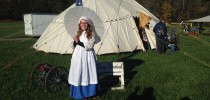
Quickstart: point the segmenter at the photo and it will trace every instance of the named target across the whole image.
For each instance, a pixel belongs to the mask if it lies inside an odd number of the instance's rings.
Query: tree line
[[[164,18],[167,22],[179,22],[183,20],[187,20],[191,19],[198,18],[209,15],[210,13],[210,0],[135,0],[138,2],[156,16]],[[0,0],[0,20],[10,19],[15,20],[23,20],[23,14],[34,13],[42,13],[59,14],[75,2],[77,0]]]
[[[210,14],[210,0],[136,0],[141,4],[156,16],[161,17],[168,22],[178,22],[193,19],[202,17],[206,16]]]
[[[45,13],[54,14],[58,14],[60,13],[71,5],[76,1],[74,0],[0,0],[0,20],[10,19],[15,20],[23,20],[23,14],[36,13]]]

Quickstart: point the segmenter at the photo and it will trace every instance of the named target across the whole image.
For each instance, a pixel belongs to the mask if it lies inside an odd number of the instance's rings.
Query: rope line
[[[8,35],[4,36],[0,38],[0,41],[4,41],[6,39],[16,35],[17,34],[23,31],[21,29],[20,31],[12,33]]]
[[[0,70],[2,70],[6,69],[11,68],[11,64],[12,65],[18,61],[21,60],[25,57],[29,55],[30,54],[34,53],[35,51],[32,49],[30,49],[31,45],[28,50],[27,48],[24,52],[25,54],[24,53],[21,57],[20,55],[22,54],[17,55],[12,61],[11,59],[11,62],[7,64],[2,68]],[[34,51],[34,52],[33,53],[33,51]]]
[[[31,28],[21,29],[21,30],[10,34],[2,37],[1,36],[0,41],[1,41],[9,40],[7,39],[18,34],[20,34],[20,33],[25,31],[26,32],[30,31],[36,28],[43,27],[44,24],[48,24],[46,23],[50,21],[51,20],[47,21],[44,23],[38,24],[34,26]],[[59,23],[57,22],[50,22],[53,23]]]
[[[191,58],[204,65],[205,66],[209,67],[210,69],[210,65],[199,59],[194,56],[193,56],[190,54],[186,52],[184,52],[185,55]]]
[[[210,46],[210,43],[196,36],[194,36],[190,34],[188,35],[192,37],[193,37],[193,38],[202,43],[208,46]]]

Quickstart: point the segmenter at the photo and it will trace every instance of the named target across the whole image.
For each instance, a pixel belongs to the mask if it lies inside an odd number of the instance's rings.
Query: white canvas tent
[[[25,35],[28,36],[41,36],[41,35],[52,21],[57,15],[53,14],[44,14],[38,13],[40,14],[36,13],[31,13],[33,14],[24,14],[24,19]]]
[[[193,26],[193,24],[195,23],[199,23],[197,25],[199,26],[197,27],[202,27],[203,23],[209,23],[210,21],[210,15],[200,18],[186,21],[185,22],[189,23],[192,28]]]
[[[99,55],[101,54],[114,53],[127,52],[131,52],[135,50],[140,50],[145,51],[145,48],[143,46],[142,40],[140,38],[137,27],[133,18],[138,12],[142,12],[152,17],[151,24],[154,28],[153,23],[155,24],[158,19],[147,10],[139,4],[134,0],[128,0],[130,1],[122,0],[83,0],[83,6],[84,6],[96,12],[101,18],[105,23],[104,27],[105,29],[105,35],[102,40],[102,41],[96,44],[94,48],[96,53]],[[52,22],[51,23],[38,40],[34,45],[33,47],[38,50],[51,53],[70,54],[73,52],[72,48],[70,47],[73,40],[72,38],[67,32],[64,25],[64,18],[66,13],[76,5],[74,4],[54,18]]]
[[[117,3],[115,4],[124,8],[130,12],[131,12],[132,16],[136,16],[139,17],[139,13],[145,13],[143,14],[147,15],[151,17],[151,20],[149,21],[150,25],[149,23],[149,29],[145,29],[149,44],[150,44],[150,48],[152,49],[156,49],[156,44],[155,35],[153,31],[153,29],[155,25],[155,24],[159,22],[159,19],[156,17],[150,12],[145,8],[137,2],[134,0],[113,0],[113,1],[117,1],[114,3]],[[108,1],[112,1],[112,0],[108,0]]]
[[[207,16],[200,18],[192,20],[186,21],[187,22],[210,22],[210,15],[208,16]]]

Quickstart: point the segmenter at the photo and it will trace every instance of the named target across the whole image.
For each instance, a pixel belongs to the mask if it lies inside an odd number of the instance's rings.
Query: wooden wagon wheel
[[[69,88],[68,79],[68,73],[67,69],[62,66],[59,66],[52,68],[47,74],[45,82],[45,87],[47,91],[52,92],[59,92],[61,91]]]
[[[45,63],[41,63],[43,64],[39,64],[33,67],[30,77],[30,85],[38,88],[44,88],[44,83],[46,76],[46,75],[51,68],[52,70],[52,65]]]

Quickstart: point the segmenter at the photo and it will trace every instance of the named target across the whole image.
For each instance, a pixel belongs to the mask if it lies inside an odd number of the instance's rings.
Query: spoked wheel
[[[65,89],[66,89],[70,88],[67,86],[69,86],[68,81],[68,73],[67,69],[61,66],[57,66],[59,67],[55,67],[49,71],[46,77],[45,84],[46,90],[50,92],[59,92]]]
[[[44,88],[44,84],[46,77],[47,74],[50,69],[52,69],[52,65],[45,63],[44,64],[40,64],[34,67],[33,67],[30,78],[30,85],[38,88]]]

